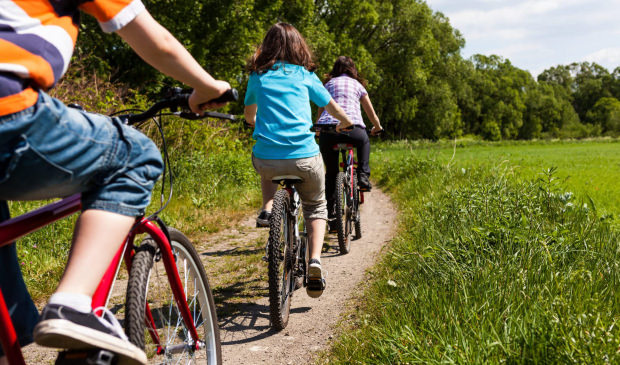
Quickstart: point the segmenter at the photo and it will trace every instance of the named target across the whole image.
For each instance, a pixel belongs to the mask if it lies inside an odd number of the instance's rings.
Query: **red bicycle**
[[[334,208],[335,212],[335,220],[340,254],[346,254],[350,252],[352,239],[358,239],[362,237],[361,222],[360,205],[364,203],[364,193],[359,189],[358,185],[356,169],[357,165],[354,155],[354,148],[353,144],[339,143],[332,146],[335,151],[339,151],[341,160],[340,165],[341,171],[336,175]],[[334,125],[316,125],[315,128],[320,130],[320,133],[337,133]]]
[[[145,350],[147,356],[158,363],[192,363],[221,364],[220,336],[215,306],[205,270],[197,253],[189,239],[178,230],[167,227],[157,215],[166,205],[149,217],[139,218],[124,242],[120,243],[118,251],[101,281],[92,299],[92,308],[106,307],[123,259],[129,275],[126,296],[124,325],[127,336],[133,344]],[[80,194],[76,194],[33,211],[0,223],[0,246],[5,246],[30,233],[81,210]],[[177,109],[187,109],[188,94],[175,90],[172,96],[159,101],[143,113],[117,115],[131,126],[164,115],[160,110],[171,109],[172,113],[186,119],[197,119],[207,117],[235,120],[234,116],[220,113],[208,112],[201,116]],[[26,365],[3,295],[0,290],[0,342],[10,364],[15,365]],[[224,102],[237,100],[237,92],[233,89],[216,101]],[[164,145],[162,149],[167,161],[167,152]]]

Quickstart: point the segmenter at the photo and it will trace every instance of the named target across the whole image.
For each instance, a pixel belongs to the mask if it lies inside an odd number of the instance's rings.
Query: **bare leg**
[[[278,186],[269,180],[265,179],[261,176],[261,187],[263,203],[262,208],[263,210],[270,211],[272,210],[273,198],[277,190]]]
[[[322,247],[323,246],[325,231],[325,225],[326,221],[323,219],[309,219],[308,222],[309,233],[310,253],[310,259],[320,259]]]
[[[86,210],[81,214],[76,223],[72,246],[65,271],[56,291],[60,292],[77,293],[92,296],[115,254],[119,250],[121,242],[125,240],[128,233],[135,221],[135,217],[131,217],[100,210]]]

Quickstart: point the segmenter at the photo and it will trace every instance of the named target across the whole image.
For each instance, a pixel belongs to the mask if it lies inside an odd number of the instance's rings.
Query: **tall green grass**
[[[369,300],[356,312],[357,320],[345,330],[329,355],[329,363],[346,364],[413,364],[586,363],[603,364],[620,362],[620,331],[617,326],[620,310],[618,259],[620,235],[610,224],[612,216],[602,218],[591,209],[587,200],[567,191],[563,180],[557,178],[555,169],[550,169],[538,178],[522,179],[515,177],[515,168],[504,164],[450,168],[436,160],[386,149],[392,153],[379,152],[374,155],[373,174],[381,186],[389,191],[398,203],[401,216],[401,232],[374,273],[373,283],[363,297]]]

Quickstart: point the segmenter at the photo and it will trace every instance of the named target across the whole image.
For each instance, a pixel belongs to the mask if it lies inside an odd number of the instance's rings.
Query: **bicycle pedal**
[[[116,365],[118,362],[118,357],[113,353],[109,351],[101,349],[86,349],[84,350],[68,350],[60,352],[56,360],[55,365]]]
[[[307,282],[307,287],[309,290],[316,291],[321,291],[325,289],[326,283],[324,279],[308,279]]]

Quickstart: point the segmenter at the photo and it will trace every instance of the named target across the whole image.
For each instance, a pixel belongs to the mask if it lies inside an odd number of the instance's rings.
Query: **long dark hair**
[[[247,64],[247,68],[249,72],[263,73],[273,68],[273,65],[278,61],[282,61],[301,66],[312,72],[316,70],[317,67],[313,60],[313,56],[304,38],[295,27],[287,23],[279,22],[271,27],[267,32],[263,41],[254,54],[249,60]]]
[[[361,77],[358,72],[353,59],[347,56],[339,56],[335,62],[333,68],[329,73],[324,76],[326,77],[325,84],[333,78],[345,74],[361,83],[365,88],[366,84],[366,80]]]

